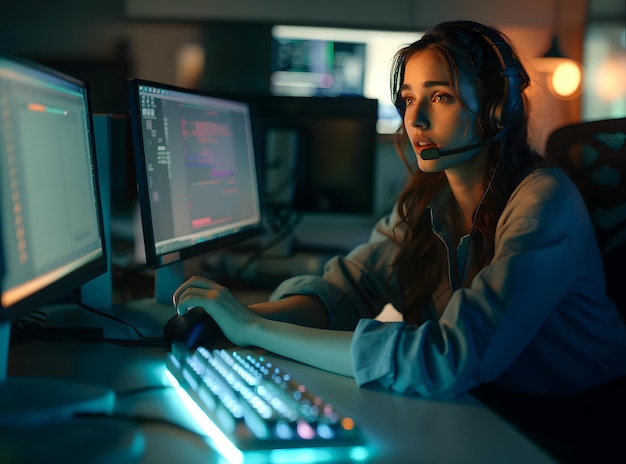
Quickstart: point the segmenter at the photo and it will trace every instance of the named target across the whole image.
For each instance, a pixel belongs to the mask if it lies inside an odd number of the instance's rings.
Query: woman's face
[[[459,85],[460,96],[449,81],[447,66],[443,60],[435,51],[425,50],[417,53],[408,59],[405,66],[404,79],[400,93],[406,107],[404,118],[404,127],[417,158],[419,169],[428,172],[437,172],[461,165],[479,152],[480,148],[449,155],[444,155],[437,159],[425,160],[420,155],[422,151],[428,148],[435,148],[441,152],[470,145],[477,142],[482,138],[476,115],[479,111],[479,101],[477,92],[473,85],[461,74]],[[469,110],[463,105],[462,100]]]

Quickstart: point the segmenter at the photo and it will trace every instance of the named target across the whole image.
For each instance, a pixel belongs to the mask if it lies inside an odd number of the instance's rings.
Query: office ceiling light
[[[579,62],[565,56],[560,50],[558,37],[559,25],[558,21],[559,15],[559,1],[555,0],[554,27],[553,35],[550,46],[546,52],[537,61],[537,70],[546,74],[547,84],[551,93],[558,98],[565,99],[569,99],[577,97],[582,90],[583,68]]]

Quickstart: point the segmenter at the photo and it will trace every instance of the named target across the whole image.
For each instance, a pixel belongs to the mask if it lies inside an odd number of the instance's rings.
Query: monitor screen
[[[0,320],[13,320],[43,304],[52,302],[106,271],[105,249],[92,124],[89,89],[86,83],[44,67],[14,58],[0,56],[0,185],[2,193],[1,220],[5,274],[2,285]]]
[[[394,133],[401,124],[401,119],[391,99],[389,80],[391,60],[396,51],[420,38],[422,33],[411,31],[402,31],[284,25],[277,25],[272,28],[270,92],[274,95],[305,96],[333,96],[358,95],[378,100],[379,105],[378,109],[377,132],[383,134]]]
[[[316,96],[364,95],[364,88],[365,54],[366,48],[365,43],[353,43],[319,39],[277,38],[272,39],[270,88],[273,95]]]
[[[214,250],[243,242],[261,232],[262,223],[257,164],[249,105],[243,102],[214,97],[200,92],[132,78],[129,82],[131,128],[136,164],[138,191],[147,263],[156,268],[178,262]]]

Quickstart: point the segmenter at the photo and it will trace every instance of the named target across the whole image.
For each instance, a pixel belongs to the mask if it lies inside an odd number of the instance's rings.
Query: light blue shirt
[[[424,322],[418,327],[402,322],[381,322],[374,319],[388,302],[399,308],[399,286],[390,266],[403,236],[396,209],[377,224],[368,243],[358,247],[344,257],[335,257],[326,264],[323,276],[301,276],[288,279],[275,290],[272,299],[298,294],[315,295],[326,305],[331,328],[354,331],[351,348],[356,381],[360,385],[376,382],[396,391],[420,394],[427,397],[451,397],[486,382],[494,382],[497,387],[510,391],[559,396],[572,395],[626,373],[626,326],[606,293],[603,268],[591,221],[581,196],[567,176],[558,168],[539,168],[524,179],[512,194],[497,225],[494,256],[491,262],[476,275],[469,288],[459,288],[460,277],[442,276],[443,292],[424,309]],[[456,247],[450,240],[443,211],[436,201],[432,205],[433,228],[446,245],[451,271],[467,262],[467,236]]]

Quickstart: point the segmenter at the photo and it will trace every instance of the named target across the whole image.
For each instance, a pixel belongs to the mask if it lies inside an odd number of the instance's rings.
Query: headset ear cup
[[[478,23],[471,21],[456,21],[449,24],[475,31],[490,45],[502,65],[503,91],[500,99],[485,105],[486,113],[486,122],[493,133],[499,132],[502,128],[515,126],[521,123],[524,117],[524,103],[522,94],[524,89],[528,84],[528,77],[509,45],[498,33]]]
[[[498,101],[492,101],[489,106],[486,120],[492,133],[497,133],[502,127],[502,116],[504,104],[506,103],[506,100],[501,99]]]
[[[493,111],[489,113],[489,119],[490,127],[496,132],[505,127],[510,127],[515,126],[522,122],[524,111],[524,104],[522,94],[521,81],[519,73],[516,69],[505,69],[504,89],[501,100],[494,106]],[[507,72],[510,75],[506,76]]]

